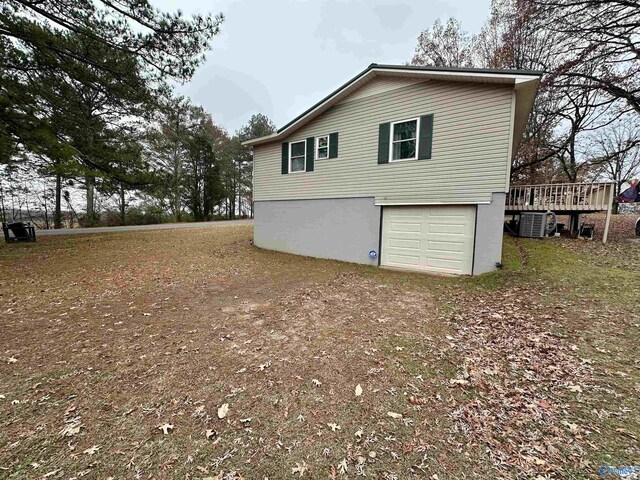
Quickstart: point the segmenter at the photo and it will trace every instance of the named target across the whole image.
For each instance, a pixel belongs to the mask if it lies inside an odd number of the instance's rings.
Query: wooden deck
[[[593,183],[571,183],[511,186],[506,199],[505,212],[510,215],[528,211],[537,211],[542,212],[551,211],[558,215],[576,215],[587,213],[603,211],[607,212],[603,242],[607,240],[615,189],[613,182],[597,182]]]

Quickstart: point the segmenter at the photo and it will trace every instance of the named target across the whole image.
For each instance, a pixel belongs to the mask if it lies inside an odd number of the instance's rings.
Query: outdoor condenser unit
[[[519,231],[519,237],[542,238],[546,237],[547,221],[547,216],[551,213],[545,212],[524,212],[520,214]]]

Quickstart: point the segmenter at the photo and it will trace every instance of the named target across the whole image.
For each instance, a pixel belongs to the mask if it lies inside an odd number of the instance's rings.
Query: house
[[[509,189],[510,167],[532,107],[541,73],[532,71],[439,68],[372,64],[365,70],[273,134],[247,141],[254,149],[254,244],[262,248],[315,257],[429,272],[453,274],[479,274],[495,270],[501,260],[505,196]]]

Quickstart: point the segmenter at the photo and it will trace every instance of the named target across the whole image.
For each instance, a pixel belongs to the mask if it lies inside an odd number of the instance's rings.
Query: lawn
[[[504,270],[476,278],[447,278],[399,272],[265,251],[251,246],[251,226],[223,226],[215,228],[41,238],[37,244],[0,246],[0,310],[2,317],[0,356],[0,478],[111,478],[250,479],[367,477],[372,478],[598,478],[601,466],[640,465],[639,243],[627,239],[608,244],[562,239],[504,241]]]

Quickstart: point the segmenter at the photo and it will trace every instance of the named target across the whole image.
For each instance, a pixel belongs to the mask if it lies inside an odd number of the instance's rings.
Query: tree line
[[[241,141],[273,132],[274,124],[262,114],[254,115],[243,128],[231,134],[216,124],[208,113],[173,91],[176,84],[187,82],[205,59],[205,54],[224,21],[223,15],[185,15],[159,11],[146,0],[40,2],[35,0],[7,0],[0,5],[0,212],[3,221],[16,217],[33,221],[43,228],[81,225],[143,223],[224,218],[251,215],[251,152]]]
[[[512,167],[512,183],[531,183],[570,182],[604,179],[616,182],[617,193],[625,180],[640,175],[640,1],[630,0],[493,0],[489,16],[478,35],[470,35],[454,17],[443,23],[438,21],[420,34],[411,63],[415,65],[531,70],[544,72],[528,127]]]
[[[204,109],[175,94],[175,85],[190,81],[224,22],[223,14],[187,15],[159,11],[146,0],[111,0],[48,2],[33,0],[5,0],[0,6],[0,213],[3,221],[16,217],[30,219],[43,228],[105,223],[114,224],[233,218],[252,215],[251,175],[252,153],[241,141],[274,132],[274,124],[264,115],[255,115],[235,133],[224,131]],[[544,72],[532,114],[512,167],[513,183],[537,183],[607,179],[615,181],[619,188],[627,178],[640,175],[640,1],[634,0],[493,0],[486,23],[477,35],[468,34],[457,19],[435,23],[419,35],[412,65],[537,70]]]

